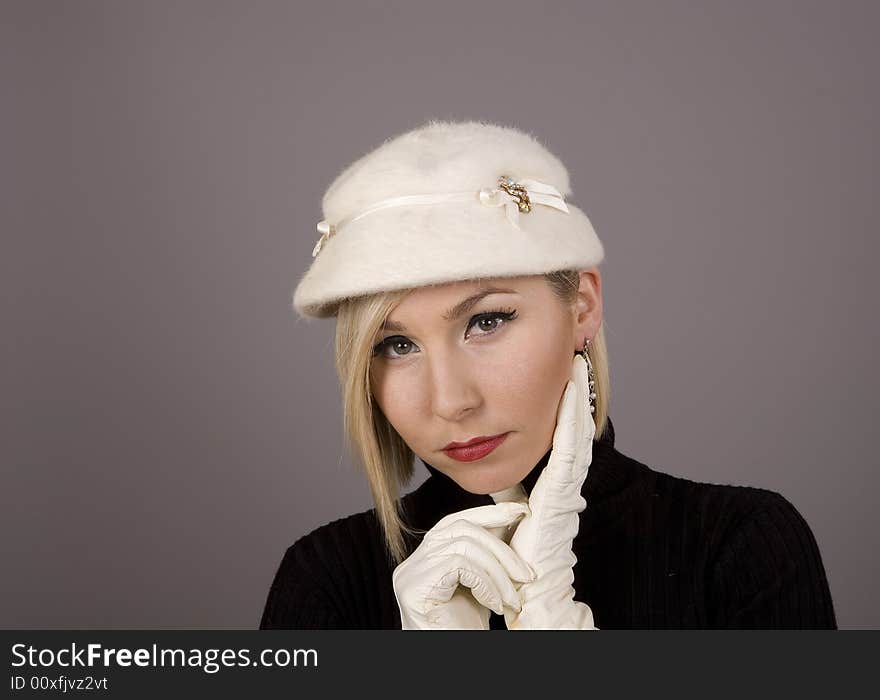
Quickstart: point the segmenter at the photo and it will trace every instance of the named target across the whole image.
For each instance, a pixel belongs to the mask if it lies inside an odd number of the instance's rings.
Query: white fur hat
[[[566,269],[586,269],[603,261],[604,249],[586,214],[563,198],[571,194],[568,169],[532,135],[511,127],[476,121],[455,122],[432,120],[422,126],[388,140],[344,169],[328,188],[322,200],[324,219],[317,226],[321,235],[313,251],[314,260],[295,289],[292,306],[302,315],[320,318],[335,316],[340,300],[374,293],[472,279],[540,274]]]

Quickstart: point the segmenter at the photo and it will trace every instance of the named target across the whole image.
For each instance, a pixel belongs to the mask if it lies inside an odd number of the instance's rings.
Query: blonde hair
[[[348,447],[366,475],[375,505],[375,512],[383,532],[388,553],[395,566],[408,556],[404,533],[414,535],[423,531],[412,528],[405,522],[400,497],[400,489],[411,480],[414,472],[414,454],[390,423],[373,400],[370,379],[373,345],[382,325],[394,307],[410,290],[406,289],[345,300],[339,305],[336,324],[335,347],[336,369],[341,386],[343,406],[343,427]],[[603,322],[591,343],[589,353],[595,375],[596,409],[593,417],[596,425],[596,440],[601,437],[606,427],[610,394],[609,369]],[[573,304],[579,288],[579,272],[574,269],[544,274],[549,287],[563,304]]]

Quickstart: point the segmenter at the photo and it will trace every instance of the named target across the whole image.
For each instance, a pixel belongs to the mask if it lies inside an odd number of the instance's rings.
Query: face
[[[582,349],[584,338],[593,338],[602,318],[598,270],[582,272],[578,300],[567,307],[553,292],[542,275],[430,286],[413,290],[392,310],[375,341],[371,369],[371,390],[382,412],[413,452],[471,493],[488,494],[507,488],[522,480],[551,446],[559,403],[570,375],[574,351]],[[492,451],[446,452],[447,444],[503,434],[504,438]]]

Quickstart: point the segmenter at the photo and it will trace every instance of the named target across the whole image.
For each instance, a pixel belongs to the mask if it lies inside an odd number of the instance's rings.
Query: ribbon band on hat
[[[330,224],[324,219],[317,224],[317,230],[321,234],[312,252],[312,258],[317,256],[329,238],[337,234],[344,226],[369,214],[389,207],[473,201],[476,197],[485,206],[504,207],[507,219],[518,229],[520,212],[530,212],[530,204],[542,204],[569,214],[569,210],[560,192],[551,185],[537,180],[529,179],[515,181],[503,175],[499,180],[499,188],[484,188],[478,191],[399,196],[382,200],[353,216],[347,218],[335,225]]]

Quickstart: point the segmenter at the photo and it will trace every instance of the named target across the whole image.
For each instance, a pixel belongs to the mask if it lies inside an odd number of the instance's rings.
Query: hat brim
[[[519,229],[509,221],[503,208],[479,205],[451,207],[447,205],[393,208],[377,211],[348,224],[327,241],[294,290],[293,307],[300,314],[317,318],[327,318],[335,315],[342,300],[376,293],[456,281],[541,274],[566,269],[585,269],[598,264],[605,258],[603,246],[586,214],[572,204],[567,204],[568,213],[546,206],[534,206],[530,212],[519,214]]]

